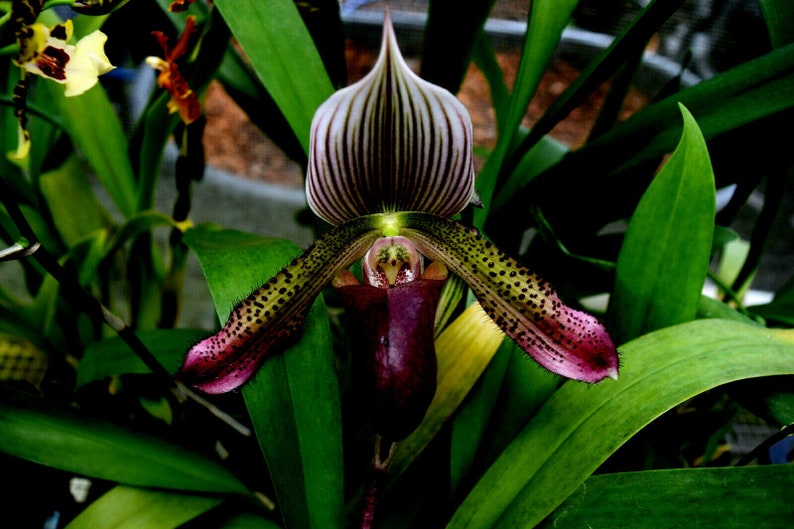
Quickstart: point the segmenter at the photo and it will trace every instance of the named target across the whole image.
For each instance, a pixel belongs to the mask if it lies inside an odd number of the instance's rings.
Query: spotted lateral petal
[[[178,377],[185,383],[211,394],[228,392],[240,386],[249,379],[266,359],[281,351],[282,347],[299,333],[304,319],[314,300],[340,269],[346,268],[363,256],[380,233],[375,217],[363,217],[334,228],[270,280],[252,293],[235,307],[222,330],[198,343],[189,350]]]
[[[443,262],[450,270],[468,283],[485,311],[495,323],[537,362],[548,370],[566,377],[593,383],[608,377],[618,378],[618,357],[616,349],[606,329],[592,315],[572,309],[561,302],[552,286],[502,252],[478,234],[453,221],[419,213],[399,214],[402,234],[414,242],[421,253],[432,259]]]
[[[309,161],[306,188],[309,205],[318,216],[333,224],[339,224],[361,215],[402,211],[420,211],[451,218],[469,204],[474,188],[471,120],[465,107],[449,91],[422,80],[410,70],[400,53],[388,14],[384,22],[384,31],[380,55],[372,71],[360,81],[335,93],[317,110],[312,123]]]

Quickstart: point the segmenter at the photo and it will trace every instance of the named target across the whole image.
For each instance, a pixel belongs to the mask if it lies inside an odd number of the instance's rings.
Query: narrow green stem
[[[40,245],[32,254],[36,260],[60,285],[66,296],[94,320],[102,322],[108,325],[130,346],[133,351],[147,366],[154,374],[168,385],[172,385],[172,378],[170,374],[157,360],[136,335],[121,319],[114,315],[97,300],[82,288],[77,281],[72,278],[60,264],[55,256],[50,253],[47,249]],[[4,179],[0,178],[0,200],[22,236],[28,240],[32,246],[38,244],[38,237],[17,204],[13,199],[13,193],[6,185]]]
[[[63,129],[62,123],[60,119],[52,114],[45,111],[40,107],[28,103],[27,107],[26,107],[28,114],[33,114],[41,118],[50,124],[58,128]],[[5,95],[0,95],[0,106],[8,106],[13,108],[15,105],[11,96]]]
[[[746,308],[745,308],[742,300],[739,295],[731,286],[727,284],[715,273],[710,270],[707,273],[708,278],[712,280],[720,290],[724,292],[724,297],[735,303],[736,307],[735,307],[741,314],[750,318],[754,318]]]
[[[613,271],[616,265],[614,262],[578,254],[570,251],[556,234],[554,230],[541,211],[539,207],[531,207],[531,215],[536,219],[542,236],[547,239],[551,239],[561,252],[568,257],[590,264],[604,271]]]

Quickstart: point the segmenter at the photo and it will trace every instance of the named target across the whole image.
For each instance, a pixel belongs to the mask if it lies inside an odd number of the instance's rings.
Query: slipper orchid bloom
[[[235,307],[223,330],[190,348],[179,377],[207,393],[222,393],[238,387],[253,375],[259,365],[297,334],[314,298],[330,283],[337,288],[355,325],[353,340],[370,356],[366,370],[375,399],[389,393],[375,410],[396,406],[401,424],[383,427],[383,436],[397,441],[418,424],[435,389],[435,354],[432,349],[434,316],[441,286],[448,271],[467,282],[488,315],[541,366],[562,376],[593,383],[618,376],[618,355],[607,331],[593,316],[565,306],[550,285],[477,233],[452,219],[468,205],[474,193],[471,120],[465,108],[450,92],[422,80],[408,68],[400,52],[387,14],[379,59],[370,73],[360,81],[335,93],[317,110],[312,125],[306,191],[311,209],[334,227],[285,268]],[[345,270],[363,256],[364,285]],[[423,271],[421,255],[433,262]]]

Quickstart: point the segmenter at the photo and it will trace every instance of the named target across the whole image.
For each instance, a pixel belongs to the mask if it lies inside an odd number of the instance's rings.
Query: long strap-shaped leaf
[[[161,529],[179,526],[214,507],[221,502],[220,498],[209,496],[191,495],[121,486],[116,486],[86,508],[68,525],[66,529],[96,529],[103,528],[124,529]]]
[[[232,492],[245,494],[248,490],[221,464],[172,443],[103,421],[89,417],[72,408],[56,406],[39,398],[5,389],[0,395],[0,449],[4,452],[29,461],[88,476],[132,485],[189,491],[221,493]]]
[[[275,486],[280,510],[288,527],[301,528],[336,528],[342,519],[343,493],[342,442],[339,389],[334,364],[329,325],[322,301],[317,299],[304,324],[299,341],[266,362],[253,380],[243,387],[243,396]],[[232,304],[244,297],[252,287],[270,277],[297,253],[297,247],[285,241],[232,230],[220,230],[200,226],[188,231],[184,240],[198,255],[210,287],[219,317],[224,321]]]
[[[563,30],[568,23],[577,2],[570,0],[534,0],[530,5],[527,33],[516,79],[511,96],[506,117],[500,124],[499,139],[496,147],[478,176],[477,189],[485,207],[475,211],[475,223],[478,227],[482,226],[488,214],[488,210],[495,190],[496,180],[514,137],[526,112],[530,100],[536,91],[546,67],[554,52]]]
[[[694,116],[705,138],[709,140],[719,135],[791,108],[794,100],[794,43],[741,65],[647,107],[607,133],[567,156],[560,162],[545,170],[529,185],[507,197],[499,212],[500,219],[512,219],[526,211],[526,205],[537,202],[537,197],[543,197],[544,213],[560,238],[578,237],[596,230],[613,218],[628,196],[636,193],[648,183],[630,170],[643,163],[658,159],[672,150],[681,134],[678,104],[682,103]],[[579,221],[583,218],[590,219],[586,225]]]
[[[615,285],[609,307],[614,339],[621,343],[662,327],[693,320],[696,315],[711,253],[716,200],[714,178],[705,141],[690,113],[681,105],[684,122],[684,131],[675,152],[655,178],[639,203],[632,217],[617,260]]]
[[[668,527],[686,520],[686,527],[703,527],[718,526],[722,529],[775,529],[792,524],[791,506],[794,502],[794,465],[771,465],[769,466],[663,470],[599,475],[590,478],[540,527],[562,529],[585,527],[614,527],[617,519],[622,529],[632,529]]]
[[[628,439],[662,413],[689,398],[719,385],[741,379],[794,373],[794,331],[769,329],[723,320],[701,320],[653,332],[629,343],[621,349],[624,362],[619,381],[607,381],[594,387],[570,382],[557,391],[481,479],[454,515],[448,528],[533,527],[555,509],[603,462]]]
[[[239,42],[264,85],[287,119],[308,154],[310,124],[315,110],[334,90],[318,53],[294,3],[290,0],[222,0],[215,2],[216,7],[220,10],[232,33]]]

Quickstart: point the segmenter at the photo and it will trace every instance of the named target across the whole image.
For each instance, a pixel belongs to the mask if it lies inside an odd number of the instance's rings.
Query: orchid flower
[[[73,44],[69,44],[73,31],[72,20],[50,27],[35,21],[42,8],[42,2],[17,1],[12,4],[12,15],[16,26],[15,33],[19,48],[18,55],[13,62],[22,69],[22,77],[14,90],[15,114],[19,123],[18,130],[19,140],[15,159],[24,159],[30,150],[30,136],[26,126],[26,100],[29,83],[29,74],[37,75],[65,85],[65,97],[79,96],[97,84],[99,76],[114,69],[104,51],[104,45],[108,37],[98,29]]]
[[[178,112],[182,122],[188,125],[196,120],[201,114],[201,110],[197,95],[190,87],[181,71],[177,61],[187,53],[190,38],[195,31],[195,16],[188,16],[186,20],[186,27],[173,48],[168,45],[168,39],[162,32],[156,31],[153,34],[163,50],[164,58],[152,56],[146,58],[146,64],[159,71],[157,82],[158,86],[167,90],[171,97],[167,105],[170,113]]]
[[[258,366],[297,334],[314,298],[332,281],[343,299],[357,330],[355,339],[373,354],[403,354],[406,370],[387,375],[391,387],[374,391],[393,391],[392,401],[402,398],[400,385],[412,385],[418,400],[426,401],[436,387],[422,380],[427,374],[410,374],[425,369],[435,379],[432,326],[440,287],[448,271],[467,283],[484,309],[503,331],[544,368],[566,377],[593,383],[608,377],[617,378],[619,357],[607,331],[594,317],[563,305],[551,285],[498,249],[477,232],[452,219],[472,201],[474,186],[471,120],[465,108],[450,92],[422,80],[409,69],[400,52],[387,14],[379,59],[370,73],[360,81],[335,93],[317,110],[312,123],[306,190],[311,210],[335,226],[284,269],[236,306],[222,330],[189,349],[180,376],[183,381],[211,394],[236,389],[254,374]],[[363,257],[364,286],[345,270]],[[392,369],[386,357],[374,369]],[[388,433],[399,439],[407,426]],[[423,271],[422,257],[433,260]],[[409,412],[422,407],[409,405]],[[377,383],[380,375],[371,373]]]
[[[65,96],[70,97],[80,95],[98,83],[98,76],[115,69],[104,52],[104,46],[108,36],[97,30],[82,38],[74,45],[68,44],[73,32],[73,24],[70,19],[51,28],[39,23],[24,27],[18,36],[20,47],[20,53],[15,63],[26,71],[52,80],[65,85]]]

